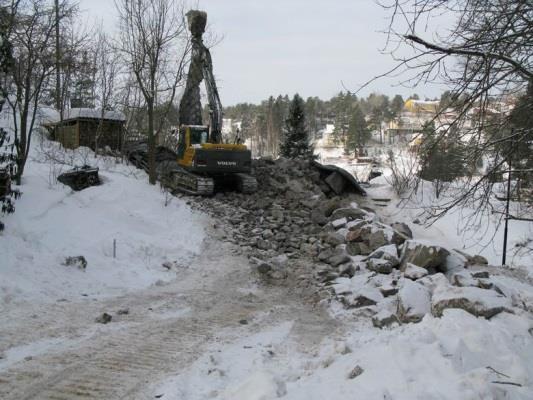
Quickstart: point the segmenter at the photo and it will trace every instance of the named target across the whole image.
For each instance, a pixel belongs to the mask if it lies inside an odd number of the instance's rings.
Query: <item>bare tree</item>
[[[421,84],[439,84],[451,89],[449,106],[454,110],[453,120],[444,115],[444,109],[433,119],[439,136],[435,141],[433,150],[437,151],[439,142],[449,135],[451,127],[460,127],[458,138],[469,146],[466,163],[472,167],[488,156],[494,161],[486,171],[475,169],[464,179],[464,184],[454,197],[435,206],[431,215],[432,220],[438,219],[454,207],[469,205],[478,211],[477,216],[492,208],[491,202],[493,182],[490,178],[508,166],[508,162],[517,149],[526,146],[532,138],[531,128],[511,130],[508,111],[509,99],[524,91],[528,83],[533,81],[533,5],[532,1],[514,0],[382,0],[380,5],[390,13],[390,23],[387,32],[387,44],[385,49],[396,62],[395,67],[374,79],[386,76],[402,76],[404,86],[414,86]],[[447,30],[438,30],[435,26],[442,26],[442,21],[452,21],[453,27]],[[495,113],[504,118],[494,118]],[[498,132],[497,138],[491,133]]]
[[[20,184],[29,151],[39,105],[46,85],[55,68],[53,46],[54,32],[57,21],[54,8],[49,5],[43,0],[21,0],[19,5],[11,38],[13,49],[14,66],[5,86],[7,93],[7,101],[12,111],[13,118],[14,140],[17,161],[16,182]],[[72,13],[72,8],[67,8],[60,9],[60,18],[64,18]]]
[[[142,93],[146,107],[148,116],[147,130],[149,158],[148,164],[149,170],[149,182],[154,185],[156,181],[155,158],[155,150],[158,137],[163,129],[165,117],[169,110],[175,97],[177,89],[183,82],[185,61],[189,46],[182,2],[167,0],[116,0],[116,4],[120,17],[120,38],[117,44],[136,80],[136,84]],[[158,113],[157,119],[155,109],[162,104],[167,104],[166,112]]]
[[[98,30],[94,53],[95,57],[96,74],[95,79],[96,96],[98,105],[100,109],[100,119],[95,136],[95,157],[98,153],[98,142],[103,132],[105,116],[105,113],[113,109],[117,102],[117,96],[115,92],[119,73],[119,65],[118,54],[115,50],[110,39],[101,25]]]

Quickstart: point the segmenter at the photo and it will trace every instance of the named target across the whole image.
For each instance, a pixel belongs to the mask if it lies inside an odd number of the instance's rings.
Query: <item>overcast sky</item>
[[[385,35],[379,32],[387,27],[387,14],[372,0],[198,0],[193,3],[208,13],[208,24],[213,33],[223,38],[221,42],[211,50],[213,58],[215,72],[223,105],[232,105],[241,102],[259,102],[271,95],[300,93],[304,98],[315,95],[327,100],[343,89],[343,85],[353,91],[361,84],[394,65],[390,57],[379,53],[385,42]],[[102,19],[106,27],[112,31],[116,25],[116,13],[113,0],[80,0],[81,8],[88,14],[88,20]],[[398,78],[378,80],[360,94],[367,95],[373,91],[391,95],[399,93],[405,96],[412,93],[412,89],[397,87]],[[415,89],[421,98],[440,96],[441,89],[426,86]]]

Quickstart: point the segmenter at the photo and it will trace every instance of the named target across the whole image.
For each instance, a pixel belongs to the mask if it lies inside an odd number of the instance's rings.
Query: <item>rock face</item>
[[[430,273],[438,271],[439,272],[446,272],[446,259],[450,253],[449,251],[439,246],[430,245],[420,242],[412,240],[409,240],[404,243],[401,258],[401,269],[404,271],[408,263],[427,269]]]
[[[431,296],[429,290],[422,285],[410,280],[404,280],[398,293],[398,308],[397,313],[398,317],[401,322],[417,322],[421,321],[423,317],[431,311]]]
[[[455,287],[442,285],[437,287],[433,294],[432,305],[432,312],[434,316],[441,317],[445,309],[454,308],[462,309],[478,317],[484,317],[488,319],[503,311],[511,311],[511,305],[509,300],[494,291],[472,287]]]

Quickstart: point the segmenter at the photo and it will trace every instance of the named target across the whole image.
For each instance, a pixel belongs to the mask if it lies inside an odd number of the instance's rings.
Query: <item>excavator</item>
[[[211,56],[208,48],[204,45],[202,37],[207,23],[207,15],[204,11],[192,10],[187,13],[188,26],[191,33],[192,52],[185,90],[179,105],[179,119],[180,125],[178,134],[177,163],[169,170],[165,171],[165,175],[162,179],[165,185],[172,189],[190,194],[207,196],[213,194],[216,187],[234,187],[239,191],[245,193],[254,193],[257,189],[257,181],[251,174],[251,153],[244,144],[240,144],[240,139],[236,139],[234,143],[223,143],[222,134],[222,107],[214,76]],[[204,125],[202,119],[202,111],[200,91],[200,82],[204,80],[208,99],[210,124]]]

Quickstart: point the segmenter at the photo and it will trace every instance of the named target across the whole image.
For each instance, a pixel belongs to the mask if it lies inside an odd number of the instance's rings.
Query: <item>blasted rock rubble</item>
[[[419,322],[427,313],[439,317],[448,308],[460,308],[478,317],[490,318],[501,312],[514,312],[521,307],[520,301],[507,297],[499,287],[491,281],[486,260],[481,256],[472,256],[458,250],[446,249],[427,242],[415,240],[408,225],[404,223],[384,223],[373,209],[361,206],[367,202],[365,198],[354,193],[337,195],[326,183],[316,168],[306,160],[258,160],[254,161],[254,173],[259,183],[259,191],[249,196],[234,192],[217,193],[214,197],[188,199],[189,205],[212,215],[220,239],[236,244],[240,252],[248,256],[258,276],[270,283],[288,285],[308,301],[339,302],[344,308],[354,310],[369,317],[378,329],[394,324]]]

